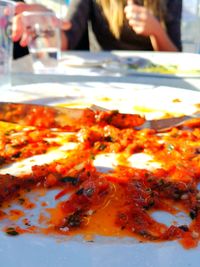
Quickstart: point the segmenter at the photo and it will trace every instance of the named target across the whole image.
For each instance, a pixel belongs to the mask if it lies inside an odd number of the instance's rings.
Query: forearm
[[[150,39],[154,50],[156,51],[160,51],[177,52],[178,50],[178,49],[174,44],[169,37],[167,33],[162,27],[160,24],[156,29],[152,35],[150,35]]]
[[[61,33],[61,50],[63,51],[68,50],[68,41],[65,31],[62,30]]]
[[[158,19],[145,7],[136,5],[131,2],[133,1],[128,1],[128,3],[124,10],[126,15],[126,17],[130,25],[136,34],[150,37],[151,42],[154,50],[157,51],[178,51],[178,47],[177,47],[169,36],[168,34],[169,30],[170,29],[166,27],[166,31],[162,26],[162,25]]]

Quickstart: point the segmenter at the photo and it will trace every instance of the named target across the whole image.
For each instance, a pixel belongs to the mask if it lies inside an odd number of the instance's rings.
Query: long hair
[[[121,37],[120,36],[121,29],[123,25],[124,19],[124,8],[127,2],[127,0],[97,0],[97,2],[102,9],[104,15],[108,22],[110,30],[114,35],[117,38]],[[164,26],[164,20],[166,12],[166,0],[138,0],[134,2],[138,2],[142,5],[149,9],[161,22]]]

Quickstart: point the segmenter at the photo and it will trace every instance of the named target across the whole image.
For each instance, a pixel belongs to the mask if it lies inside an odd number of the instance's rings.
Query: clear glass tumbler
[[[32,57],[33,63],[33,68],[35,73],[39,73],[48,72],[57,67],[61,52],[61,48],[60,29],[58,21],[54,13],[47,11],[45,12],[23,12],[23,22],[25,26],[27,32],[29,36],[29,51]]]

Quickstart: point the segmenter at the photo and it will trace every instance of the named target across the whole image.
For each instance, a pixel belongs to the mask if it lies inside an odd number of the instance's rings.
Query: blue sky
[[[183,0],[183,4],[184,8],[185,8],[193,13],[196,13],[197,4],[198,0]]]

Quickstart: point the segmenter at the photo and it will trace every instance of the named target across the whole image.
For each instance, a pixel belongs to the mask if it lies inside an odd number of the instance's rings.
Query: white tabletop
[[[137,72],[132,69],[127,69],[124,63],[124,59],[130,61],[140,58],[161,64],[173,65],[178,64],[184,69],[184,68],[188,69],[193,68],[200,70],[200,55],[196,54],[180,53],[169,53],[147,52],[127,52],[123,51],[103,52],[96,53],[75,51],[73,52],[69,52],[63,53],[58,68],[45,73],[41,72],[34,74],[31,57],[30,55],[19,59],[13,62],[13,70],[12,81],[13,85],[17,85],[35,83],[56,82],[60,83],[90,81],[109,83],[108,82],[130,83],[139,84],[145,84],[157,86],[167,86],[192,90],[196,91],[200,90],[200,75],[194,75],[190,73],[179,75],[165,75],[153,73],[147,73]]]

